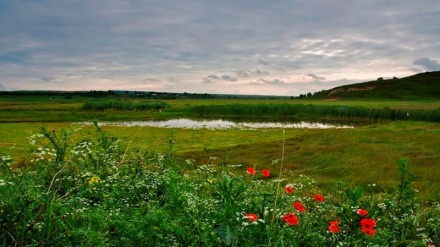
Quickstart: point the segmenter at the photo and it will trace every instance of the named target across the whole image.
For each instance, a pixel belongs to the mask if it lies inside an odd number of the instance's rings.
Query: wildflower
[[[250,221],[254,221],[258,220],[258,216],[255,214],[245,214],[245,218],[246,218]]]
[[[317,202],[324,202],[324,196],[320,194],[316,194],[318,195],[315,195],[314,200]]]
[[[305,212],[306,210],[304,206],[301,202],[298,201],[294,203],[293,206],[295,209],[301,212]]]
[[[282,220],[288,224],[288,225],[293,226],[297,225],[298,224],[298,220],[297,216],[293,213],[288,213],[282,217]]]
[[[257,172],[256,171],[254,168],[250,167],[248,168],[247,169],[247,173],[251,174],[249,175],[253,175]]]
[[[332,233],[338,233],[340,230],[339,225],[337,221],[332,221],[329,223],[328,230]]]
[[[360,225],[361,223],[361,228],[362,232],[370,236],[371,238],[376,232],[377,231],[373,228],[376,226],[376,221],[372,219],[366,218],[365,218],[361,220]]]
[[[294,191],[293,187],[290,185],[286,185],[285,187],[285,191],[289,194],[293,193]]]
[[[368,211],[364,209],[358,209],[357,212],[361,217],[363,217],[367,215],[368,215]]]
[[[91,185],[95,183],[99,183],[100,182],[100,178],[98,176],[94,176],[92,177],[91,177],[88,183]]]
[[[267,169],[263,169],[262,172],[262,176],[266,178],[270,177],[270,171]]]

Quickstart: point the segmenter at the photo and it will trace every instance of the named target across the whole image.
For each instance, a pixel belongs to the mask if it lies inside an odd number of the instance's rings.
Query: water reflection
[[[282,122],[236,122],[225,120],[220,119],[210,120],[196,120],[185,118],[181,118],[177,119],[160,120],[144,121],[134,121],[112,122],[100,122],[99,125],[127,126],[144,126],[168,128],[204,129],[250,129],[273,128],[281,128],[285,129],[292,128],[326,129],[331,128],[353,128],[353,126],[322,123],[312,122],[304,122],[304,121],[292,123]]]

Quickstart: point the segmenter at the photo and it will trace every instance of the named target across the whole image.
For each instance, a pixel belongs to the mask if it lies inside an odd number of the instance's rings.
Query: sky
[[[329,89],[337,86],[385,78],[409,76],[420,72],[440,70],[440,0],[434,0],[245,0],[23,0],[0,0],[0,90],[121,90],[173,92],[296,96],[300,94]]]

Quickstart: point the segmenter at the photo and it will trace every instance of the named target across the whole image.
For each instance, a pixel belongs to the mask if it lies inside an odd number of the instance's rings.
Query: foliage
[[[300,175],[288,180],[283,176],[289,171],[256,170],[233,164],[213,165],[214,157],[204,164],[197,164],[192,160],[178,160],[170,154],[151,153],[138,148],[134,153],[123,152],[117,138],[105,132],[96,124],[96,138],[73,142],[71,135],[77,134],[77,129],[56,131],[41,130],[39,134],[32,136],[34,147],[33,160],[25,166],[11,167],[12,159],[3,156],[0,161],[2,170],[0,181],[0,244],[7,246],[26,246],[30,245],[61,246],[83,245],[88,246],[388,246],[426,246],[430,243],[440,244],[440,204],[422,205],[415,197],[415,192],[411,187],[410,164],[408,158],[397,161],[401,181],[392,193],[363,196],[363,189],[359,186],[352,187],[339,183],[325,191],[318,188],[316,182],[305,176]]]
[[[99,111],[111,109],[118,110],[150,110],[154,109],[157,110],[167,108],[170,106],[166,103],[162,102],[143,102],[121,101],[116,101],[108,100],[106,101],[95,101],[97,102],[91,101],[87,102],[82,105],[81,110],[86,111]]]
[[[304,117],[327,118],[354,120],[414,120],[421,121],[440,122],[440,108],[429,110],[411,110],[391,109],[387,107],[383,108],[372,108],[352,106],[329,105],[277,104],[232,104],[230,105],[222,105],[206,106],[202,105],[190,107],[186,110],[199,116],[210,116],[214,115],[221,116],[249,116],[294,117],[300,118]]]

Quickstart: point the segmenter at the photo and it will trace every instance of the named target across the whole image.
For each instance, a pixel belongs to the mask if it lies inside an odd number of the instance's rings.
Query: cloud
[[[0,85],[0,91],[6,91],[6,87],[1,84]]]
[[[237,78],[227,75],[223,75],[221,78],[222,80],[232,82],[237,81]]]
[[[211,80],[207,78],[203,78],[203,81],[201,81],[205,84],[209,84],[213,83],[212,80]]]
[[[147,82],[161,82],[161,80],[156,78],[145,78],[144,81]]]
[[[261,78],[257,81],[260,81],[267,84],[276,85],[280,85],[285,84],[285,82],[279,79],[268,80],[266,79]]]
[[[303,87],[317,88],[316,80],[325,78],[325,82],[334,81],[344,77],[359,80],[373,80],[378,77],[407,76],[414,73],[407,65],[414,62],[414,67],[428,69],[439,69],[437,56],[414,61],[414,54],[438,54],[440,37],[438,17],[440,13],[438,0],[412,1],[408,0],[394,1],[373,0],[369,1],[324,0],[306,1],[201,1],[107,0],[103,2],[82,0],[72,1],[41,0],[37,1],[0,1],[0,77],[5,88],[30,89],[94,89],[111,87],[126,88],[144,87],[156,90],[191,91],[203,93],[205,89],[234,93],[238,91],[245,92],[250,88],[241,83],[228,87],[199,86],[204,77],[213,83],[245,80],[257,82],[269,89],[270,84],[256,80],[263,78],[274,83],[280,83],[264,77],[270,74],[272,78],[288,81],[283,87],[273,87],[280,94],[295,94],[298,90],[290,85],[292,80],[286,78],[305,77]],[[309,71],[313,71],[312,76],[306,76]]]
[[[236,71],[237,76],[240,77],[249,77],[252,73],[253,72],[243,70],[240,70]]]
[[[220,77],[214,74],[207,76],[207,78],[212,79],[219,80],[220,78]]]
[[[242,77],[245,78],[250,77],[256,75],[260,75],[258,76],[265,75],[269,75],[269,73],[268,71],[254,70],[256,71],[248,70],[239,70],[235,72],[238,77]]]
[[[257,75],[269,75],[269,72],[265,71],[256,70],[254,73]]]
[[[270,65],[268,62],[262,59],[259,59],[257,63],[260,65],[266,66]]]
[[[307,76],[312,78],[316,80],[325,80],[326,78],[325,77],[321,77],[316,75],[312,73],[308,73]]]
[[[440,70],[440,64],[438,61],[431,59],[427,57],[423,58],[421,58],[414,61],[413,64],[415,65],[419,65],[425,68],[426,70],[431,71],[435,71]]]

